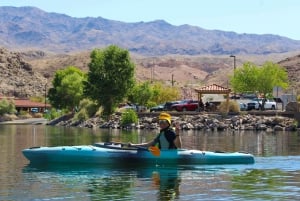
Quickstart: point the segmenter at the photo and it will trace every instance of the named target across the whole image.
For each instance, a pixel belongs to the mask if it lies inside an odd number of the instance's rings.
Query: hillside
[[[56,70],[62,69],[68,66],[77,66],[85,72],[88,72],[89,55],[88,51],[79,53],[54,55],[39,51],[15,52],[8,51],[8,49],[0,48],[0,74],[1,78],[0,87],[0,94],[8,95],[23,96],[27,97],[35,95],[43,96],[45,92],[45,87],[49,88],[53,77]],[[147,57],[131,54],[132,59],[136,65],[136,76],[137,80],[144,81],[149,80],[162,81],[168,85],[172,85],[171,81],[173,76],[175,86],[182,88],[184,98],[189,98],[188,95],[192,93],[194,87],[212,84],[216,84],[224,86],[228,86],[228,75],[232,74],[233,68],[233,62],[232,58],[223,56],[173,56]],[[277,62],[287,69],[293,92],[300,92],[300,53],[295,56],[290,56],[291,53],[286,54],[277,54],[265,56],[237,56],[237,67],[240,67],[244,62],[249,61],[253,62],[259,65],[267,61]]]
[[[4,48],[0,48],[0,78],[1,76],[0,85],[0,95],[21,97],[38,96],[45,94],[45,90],[47,79],[41,74],[33,69],[31,65],[23,59],[22,53],[11,52]]]
[[[174,26],[162,20],[147,22],[127,23],[105,19],[100,17],[94,18],[89,17],[83,18],[75,18],[62,14],[45,12],[37,8],[31,7],[0,7],[0,44],[5,47],[11,50],[19,49],[23,51],[29,48],[57,53],[81,52],[95,48],[101,48],[109,45],[114,44],[127,49],[132,53],[146,56],[179,55],[201,55],[208,54],[212,55],[249,54],[265,55],[273,53],[283,53],[300,50],[300,41],[294,40],[276,35],[239,34],[232,32],[228,32],[217,30],[208,30],[198,27],[188,25]]]
[[[279,62],[279,64],[287,69],[288,74],[290,83],[291,83],[291,87],[290,87],[292,92],[295,93],[300,93],[300,54],[297,55],[292,57],[290,57],[285,59]]]

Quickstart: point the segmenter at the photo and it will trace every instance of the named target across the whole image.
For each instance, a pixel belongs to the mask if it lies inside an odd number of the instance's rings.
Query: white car
[[[239,103],[240,107],[240,111],[246,111],[247,109],[247,104],[245,103]]]
[[[247,110],[259,110],[260,109],[260,105],[259,102],[255,101],[251,101],[247,103]]]
[[[276,105],[277,105],[275,101],[269,99],[265,99],[264,108],[266,110],[274,110],[276,109]],[[254,99],[254,101],[258,102],[260,107],[262,106],[263,100],[262,98],[257,98],[259,99]]]

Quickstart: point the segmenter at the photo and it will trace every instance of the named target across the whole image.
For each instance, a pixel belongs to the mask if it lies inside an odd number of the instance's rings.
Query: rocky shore
[[[239,115],[224,116],[217,114],[200,113],[193,115],[179,115],[181,116],[172,115],[172,122],[178,122],[183,130],[208,130],[215,131],[238,130],[267,131],[269,132],[280,131],[300,131],[297,127],[297,123],[295,119],[286,117],[278,116],[257,116],[249,114]],[[157,117],[140,117],[138,124],[132,124],[121,127],[120,122],[121,116],[116,114],[112,116],[111,120],[107,121],[96,117],[83,122],[74,122],[71,120],[61,121],[56,124],[62,126],[94,128],[119,129],[159,129],[159,125],[157,123]]]

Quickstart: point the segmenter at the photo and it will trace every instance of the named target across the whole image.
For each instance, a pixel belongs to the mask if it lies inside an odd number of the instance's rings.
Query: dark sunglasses
[[[159,124],[168,124],[170,123],[166,120],[159,120]]]

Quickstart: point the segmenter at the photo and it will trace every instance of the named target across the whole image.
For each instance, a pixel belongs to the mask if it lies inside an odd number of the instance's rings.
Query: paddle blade
[[[160,149],[158,147],[154,146],[150,146],[148,149],[153,155],[158,157],[159,155],[160,157]]]

